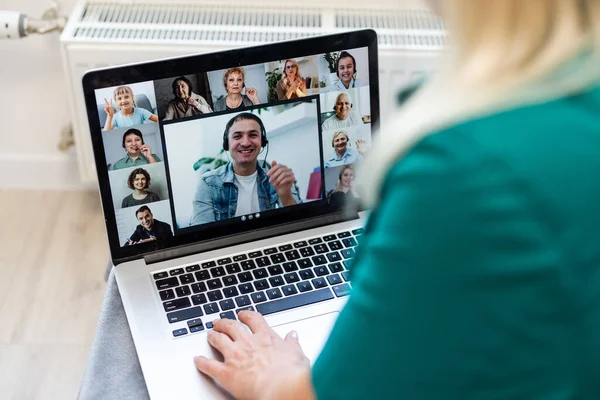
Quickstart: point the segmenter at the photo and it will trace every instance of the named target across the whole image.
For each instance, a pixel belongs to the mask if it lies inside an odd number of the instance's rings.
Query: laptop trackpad
[[[272,327],[279,336],[283,338],[291,331],[294,330],[298,333],[299,342],[305,354],[310,360],[312,365],[320,353],[339,314],[337,311],[329,313]]]

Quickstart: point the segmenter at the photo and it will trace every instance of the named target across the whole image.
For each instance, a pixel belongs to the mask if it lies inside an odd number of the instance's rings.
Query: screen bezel
[[[271,61],[319,54],[362,47],[368,47],[371,128],[372,134],[377,130],[379,119],[379,100],[377,38],[374,30],[361,30],[276,43],[197,55],[179,57],[90,71],[85,74],[82,80],[87,113],[103,210],[105,219],[111,256],[114,265],[164,250],[206,242],[272,226],[281,226],[302,220],[320,219],[326,216],[335,218],[325,218],[327,224],[348,219],[348,214],[332,207],[323,199],[312,203],[279,209],[276,215],[237,224],[226,221],[206,229],[199,227],[197,231],[177,235],[165,240],[151,242],[140,245],[121,247],[118,236],[115,210],[112,202],[110,184],[102,135],[95,97],[95,90],[103,88],[146,81],[152,81],[205,71],[212,71],[237,66],[253,65]],[[233,233],[231,227],[237,228]]]

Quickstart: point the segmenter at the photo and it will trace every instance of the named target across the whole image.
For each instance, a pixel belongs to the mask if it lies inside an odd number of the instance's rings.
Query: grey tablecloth
[[[149,397],[136,352],[124,309],[113,272],[111,271],[107,281],[107,286],[94,340],[92,344],[80,389],[78,399],[83,400],[114,399],[149,399]]]

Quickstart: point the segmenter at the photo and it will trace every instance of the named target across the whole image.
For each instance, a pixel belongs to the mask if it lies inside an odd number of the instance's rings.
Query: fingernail
[[[295,340],[298,340],[298,335],[297,331],[293,330],[290,333],[291,337]]]
[[[196,356],[193,358],[194,362],[196,362],[202,357],[198,356]]]

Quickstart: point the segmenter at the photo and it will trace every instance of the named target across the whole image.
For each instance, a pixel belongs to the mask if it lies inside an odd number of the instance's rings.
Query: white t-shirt
[[[235,217],[255,213],[260,211],[257,189],[257,170],[251,176],[242,176],[234,174],[238,189],[238,199]]]
[[[363,122],[361,117],[357,111],[351,110],[347,119],[345,120],[339,120],[336,114],[324,121],[322,125],[322,130],[325,131],[336,129],[351,127],[357,125],[362,125]]]

